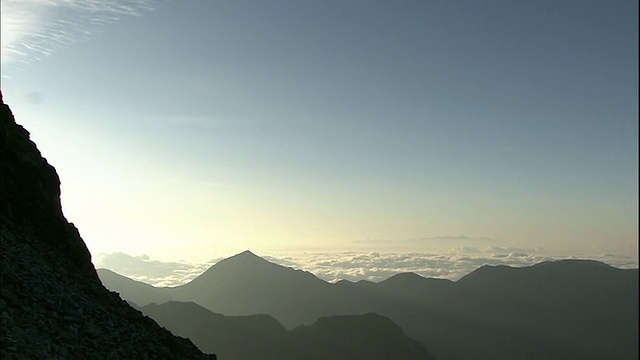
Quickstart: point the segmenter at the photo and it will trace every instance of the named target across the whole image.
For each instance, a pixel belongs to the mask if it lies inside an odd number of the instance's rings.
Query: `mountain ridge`
[[[361,359],[410,359],[433,360],[434,358],[422,344],[408,338],[397,325],[390,320],[379,315],[373,314],[328,317],[322,318],[310,325],[287,330],[269,315],[227,316],[215,313],[193,302],[179,302],[172,301],[162,304],[153,304],[142,307],[142,311],[176,334],[190,338],[204,351],[215,349],[221,358],[234,360],[251,359],[329,359],[334,358]]]
[[[402,327],[409,336],[420,341],[439,359],[465,359],[475,354],[480,357],[518,358],[519,352],[533,358],[544,357],[562,359],[632,358],[639,351],[635,337],[638,333],[638,269],[620,269],[593,260],[575,260],[552,262],[520,268],[505,266],[483,266],[457,281],[421,277],[412,273],[397,274],[377,283],[366,281],[328,283],[313,276],[299,276],[301,272],[263,260],[258,273],[253,274],[245,267],[241,256],[224,267],[225,272],[234,273],[234,268],[243,273],[241,278],[269,279],[279,287],[272,287],[253,279],[262,285],[252,289],[252,282],[235,283],[236,276],[228,278],[226,297],[215,297],[215,303],[209,303],[206,295],[198,298],[178,297],[177,301],[193,301],[213,311],[228,315],[265,313],[274,317],[289,329],[314,323],[319,317],[359,314],[374,312],[390,319]],[[313,289],[311,296],[295,297],[299,285],[304,289]],[[194,284],[166,289],[170,297]],[[260,306],[247,302],[243,297],[256,297],[262,300]],[[208,271],[212,279],[214,274],[218,268],[214,265]],[[233,305],[226,308],[232,310],[225,313],[225,301]],[[297,281],[288,282],[290,275]],[[497,339],[509,339],[507,344]]]

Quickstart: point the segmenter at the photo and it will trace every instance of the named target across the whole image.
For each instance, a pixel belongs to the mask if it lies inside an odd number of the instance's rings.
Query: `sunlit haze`
[[[574,257],[595,258],[618,265],[638,267],[638,4],[637,0],[602,1],[79,1],[2,0],[2,91],[4,99],[61,178],[63,208],[67,219],[77,226],[96,262],[120,255],[166,264],[204,264],[249,249],[260,255],[276,257],[280,263],[314,271],[328,280],[367,278],[377,280],[406,269],[428,276],[455,278],[483,263],[527,264],[551,258]],[[156,274],[155,283],[176,284],[171,281]],[[185,265],[184,276],[191,276],[194,268]]]

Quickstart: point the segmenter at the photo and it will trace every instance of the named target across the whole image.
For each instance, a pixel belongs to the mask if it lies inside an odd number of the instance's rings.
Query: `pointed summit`
[[[244,315],[260,313],[268,313],[279,319],[283,319],[298,314],[304,314],[301,304],[307,304],[309,298],[317,298],[324,294],[329,284],[308,272],[279,265],[268,261],[248,251],[244,252],[220,261],[190,282],[173,289],[176,299],[193,301],[215,312],[236,315]],[[303,322],[298,319],[290,322],[283,321],[285,326],[297,325],[311,319],[305,318]]]
[[[258,259],[266,261],[249,250],[246,250],[242,252],[232,256],[226,259],[227,260],[231,259],[244,260],[249,260],[251,259],[256,260]]]
[[[210,281],[215,278],[219,281],[226,279],[244,280],[264,277],[281,276],[282,274],[297,273],[304,273],[299,271],[270,262],[248,250],[246,250],[240,253],[224,259],[215,264],[198,277],[191,282]]]
[[[232,268],[236,270],[242,269],[255,271],[258,267],[263,270],[267,268],[271,268],[282,267],[279,265],[275,264],[268,261],[248,250],[245,251],[224,259],[220,261],[211,267],[208,271],[214,268],[221,269],[225,269]]]
[[[258,257],[258,256],[254,254],[254,253],[249,250],[246,250],[236,255],[237,256],[251,256]]]

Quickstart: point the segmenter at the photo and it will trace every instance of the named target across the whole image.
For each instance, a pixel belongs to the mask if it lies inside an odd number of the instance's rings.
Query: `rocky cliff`
[[[90,259],[90,254],[74,225],[68,222],[63,215],[60,202],[60,182],[55,170],[42,156],[24,128],[16,123],[10,108],[2,102],[0,97],[0,315],[0,359],[44,358],[123,359],[214,359],[215,355],[204,355],[188,340],[174,336],[102,286]]]

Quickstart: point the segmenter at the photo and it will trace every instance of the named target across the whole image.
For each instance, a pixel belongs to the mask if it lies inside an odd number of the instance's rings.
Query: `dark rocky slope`
[[[60,182],[55,170],[41,155],[25,129],[17,124],[9,107],[0,100],[0,231],[0,359],[82,358],[87,359],[212,359],[215,355],[204,355],[187,339],[176,337],[131,307],[118,296],[103,287],[90,260],[90,255],[76,228],[64,218],[60,203]]]

